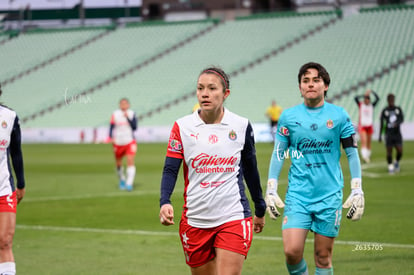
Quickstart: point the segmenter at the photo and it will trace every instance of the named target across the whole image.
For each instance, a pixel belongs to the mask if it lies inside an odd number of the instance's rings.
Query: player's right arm
[[[174,158],[166,156],[161,183],[160,198],[160,212],[159,216],[160,218],[160,222],[164,225],[174,225],[174,213],[170,198],[175,187],[176,182],[179,170],[181,165],[182,159]]]
[[[109,133],[109,139],[108,139],[111,143],[113,140],[113,131],[115,127],[115,121],[114,114],[112,114],[110,122]]]
[[[160,215],[159,213],[160,222],[164,225],[174,225],[174,213],[170,198],[175,186],[180,167],[183,159],[184,158],[182,142],[180,134],[180,130],[178,124],[175,122],[171,131],[168,144],[166,157],[161,181],[160,200]]]

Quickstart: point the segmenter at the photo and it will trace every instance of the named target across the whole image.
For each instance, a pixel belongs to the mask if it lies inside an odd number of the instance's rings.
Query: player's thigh
[[[214,246],[216,248],[222,249],[234,252],[242,255],[246,257],[249,250],[250,249],[253,236],[253,228],[252,219],[253,218],[249,217],[244,219],[239,220],[231,221],[219,226],[215,237]]]
[[[7,243],[11,243],[14,235],[15,230],[16,218],[16,209],[17,205],[16,194],[14,191],[12,194],[0,197],[0,241],[2,244]]]
[[[282,231],[283,244],[284,250],[285,255],[289,258],[296,258],[300,260],[301,259],[304,252],[305,243],[307,235],[309,230],[300,228],[287,228]]]
[[[289,257],[300,257],[303,253],[306,237],[308,232],[311,228],[312,224],[312,214],[309,210],[309,207],[303,204],[299,200],[289,197],[285,200],[285,208],[283,216],[282,227],[282,232],[283,242],[285,254]]]
[[[236,252],[231,251],[219,248],[216,248],[216,262],[218,274],[241,274],[242,269],[245,258],[245,256]]]
[[[215,230],[195,228],[189,225],[183,218],[180,223],[179,232],[182,245],[186,262],[192,269],[199,270],[209,269],[209,267],[212,263],[209,262],[215,258],[214,240],[215,238]],[[200,270],[197,274],[203,274]],[[207,264],[207,266],[203,267],[202,266]]]
[[[360,139],[362,144],[365,145],[367,140],[367,133],[365,129],[365,128],[362,127],[359,132]]]
[[[334,237],[338,236],[339,232],[342,215],[342,193],[343,192],[339,191],[334,194],[320,202],[311,206],[314,213],[314,218],[311,230],[316,233],[320,234],[327,237]]]
[[[306,205],[297,199],[290,197],[286,197],[282,225],[282,230],[293,228],[305,229],[307,230],[311,229],[312,223],[312,214],[309,210],[309,206]]]

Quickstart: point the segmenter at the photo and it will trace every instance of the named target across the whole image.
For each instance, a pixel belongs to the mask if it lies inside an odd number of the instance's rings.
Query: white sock
[[[127,186],[131,186],[133,185],[136,171],[136,167],[134,166],[128,166],[127,169],[127,175],[126,184]]]
[[[118,169],[117,167],[117,173],[120,180],[125,181],[125,178],[124,171],[123,167],[119,167]]]
[[[371,156],[371,150],[370,149],[366,149],[367,151],[367,158],[369,159]]]
[[[361,150],[361,155],[364,160],[367,156],[367,149],[364,147],[362,147]]]
[[[15,275],[16,273],[16,267],[14,262],[2,262],[4,263],[0,263],[0,275]]]

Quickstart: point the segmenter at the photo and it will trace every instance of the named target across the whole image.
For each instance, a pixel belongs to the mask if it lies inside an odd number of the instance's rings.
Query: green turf
[[[96,144],[63,145],[47,144],[24,144],[24,152],[27,187],[26,196],[18,207],[17,226],[14,242],[14,250],[18,274],[165,274],[189,274],[178,237],[178,223],[182,204],[183,180],[180,174],[173,197],[176,225],[169,227],[160,226],[158,219],[159,186],[166,148],[166,144],[140,144],[136,159],[137,165],[136,188],[133,192],[119,191],[110,145]],[[400,174],[387,175],[384,144],[374,143],[372,164],[363,165],[363,185],[366,201],[365,215],[361,221],[353,223],[343,218],[340,234],[336,241],[333,258],[335,274],[414,274],[414,234],[410,233],[414,225],[412,216],[414,205],[414,142],[405,142]],[[244,275],[269,274],[286,274],[281,237],[280,221],[267,220],[265,230],[260,234],[256,234],[243,270]],[[271,144],[257,144],[258,163],[264,187],[272,146]],[[314,274],[312,234],[309,234],[304,256],[309,265],[310,274]],[[279,191],[281,195],[286,191],[288,161],[282,172]],[[343,167],[346,180],[345,197],[349,191],[349,174],[345,156],[343,156]]]

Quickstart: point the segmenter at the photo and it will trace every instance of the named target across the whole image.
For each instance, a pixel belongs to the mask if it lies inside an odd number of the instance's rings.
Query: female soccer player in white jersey
[[[253,131],[248,120],[233,113],[223,106],[225,100],[230,94],[228,76],[218,67],[204,69],[199,76],[197,86],[197,97],[200,107],[191,114],[179,119],[174,123],[169,140],[161,184],[160,211],[159,217],[162,225],[174,225],[174,211],[170,200],[181,164],[183,160],[184,184],[184,205],[179,228],[179,232],[185,256],[186,263],[190,266],[192,274],[241,274],[242,266],[251,245],[253,231],[260,234],[265,224],[264,216],[266,207],[263,199],[256,159]],[[243,181],[243,176],[254,202],[255,214],[253,220]]]
[[[135,163],[135,157],[137,149],[136,141],[134,136],[134,132],[137,128],[137,120],[135,114],[130,108],[130,104],[128,99],[122,98],[119,103],[119,109],[113,112],[111,118],[109,136],[112,142],[115,156],[117,173],[119,178],[119,186],[121,190],[125,189],[132,192],[136,170]],[[127,161],[126,178],[123,169],[122,160],[126,156]]]
[[[15,261],[12,249],[12,244],[15,231],[16,221],[16,209],[17,205],[23,198],[25,194],[25,183],[22,152],[21,147],[21,133],[19,124],[19,120],[15,112],[7,107],[0,105],[0,121],[1,125],[0,132],[0,217],[0,274],[8,274],[12,275],[16,273]],[[16,184],[11,171],[10,163],[12,163],[16,178]],[[0,86],[0,96],[2,92]]]
[[[282,226],[282,234],[287,267],[290,274],[308,274],[307,264],[303,257],[305,242],[309,230],[314,232],[314,257],[316,268],[316,274],[333,274],[332,255],[334,240],[339,232],[342,208],[351,207],[346,216],[353,220],[359,220],[363,214],[364,204],[364,198],[361,186],[361,169],[354,129],[348,114],[343,108],[336,106],[324,101],[330,82],[329,75],[323,66],[317,63],[307,63],[300,68],[298,76],[299,87],[304,103],[285,110],[279,119],[274,148],[270,163],[267,189],[265,198],[270,218],[275,219],[280,215],[277,207],[283,207],[284,205],[277,193],[278,180],[284,160],[288,155],[291,159],[291,165],[288,177],[288,187],[285,200],[285,208]],[[341,144],[345,151],[348,159],[351,177],[351,194],[342,206],[343,192],[343,174],[340,166]]]
[[[371,149],[371,145],[373,130],[373,124],[374,108],[377,104],[379,100],[378,96],[375,92],[371,90],[367,90],[364,95],[357,95],[354,99],[358,106],[359,110],[359,115],[358,130],[361,142],[361,154],[362,158],[366,163],[370,163]],[[370,95],[374,95],[375,98],[372,102]],[[363,101],[359,100],[363,97]]]

